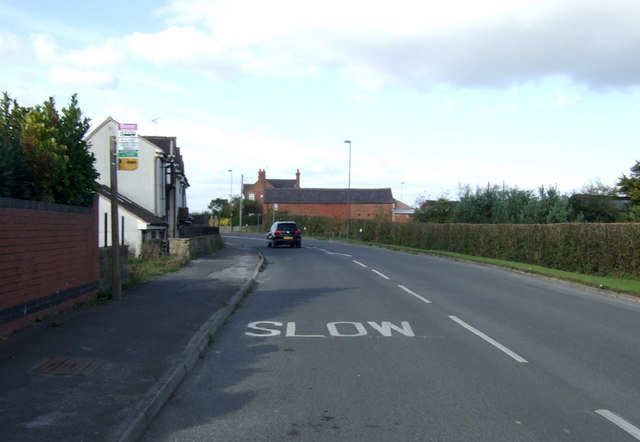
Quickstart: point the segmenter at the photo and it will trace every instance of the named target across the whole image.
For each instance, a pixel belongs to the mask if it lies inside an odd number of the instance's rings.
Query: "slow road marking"
[[[326,329],[329,335],[321,334],[305,334],[298,331],[296,322],[289,322],[285,323],[276,321],[256,321],[248,324],[246,327],[252,331],[245,331],[245,335],[253,337],[271,337],[280,335],[284,332],[284,337],[309,338],[346,337],[355,337],[368,336],[370,329],[374,335],[378,334],[383,337],[391,337],[395,335],[401,335],[407,337],[416,337],[408,321],[401,321],[399,325],[386,321],[377,322],[373,321],[366,322],[367,328],[363,322],[342,321],[330,322],[326,324]]]

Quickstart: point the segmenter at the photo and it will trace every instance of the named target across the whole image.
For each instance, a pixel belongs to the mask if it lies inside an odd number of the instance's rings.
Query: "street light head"
[[[344,143],[348,143],[351,144],[351,141],[349,140],[345,140]]]

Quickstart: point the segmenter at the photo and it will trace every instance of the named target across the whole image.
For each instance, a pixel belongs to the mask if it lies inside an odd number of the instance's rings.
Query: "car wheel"
[[[267,246],[268,248],[272,247],[271,242],[269,241],[267,241]]]

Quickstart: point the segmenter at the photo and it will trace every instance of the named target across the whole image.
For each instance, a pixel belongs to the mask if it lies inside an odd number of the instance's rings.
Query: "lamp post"
[[[403,202],[403,187],[405,183],[406,182],[402,182],[401,185],[401,197],[400,201]]]
[[[230,174],[230,185],[229,204],[231,208],[232,200],[232,196],[233,190],[232,192],[233,182],[233,172],[230,168],[228,171]],[[233,212],[231,212],[230,223],[230,230],[233,231],[233,223],[232,225]]]
[[[345,140],[344,142],[349,144],[349,151],[348,174],[348,182],[347,203],[348,207],[347,226],[347,239],[349,239],[350,233],[351,204],[350,196],[351,184],[351,140]]]
[[[244,176],[245,175],[241,174],[241,184],[239,200],[239,230],[241,233],[242,229],[242,215],[243,201],[244,191],[243,186]]]

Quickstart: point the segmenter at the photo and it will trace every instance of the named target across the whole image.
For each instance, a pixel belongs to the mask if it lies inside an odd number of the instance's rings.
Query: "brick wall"
[[[348,206],[345,204],[279,204],[277,213],[294,215],[315,216],[338,218],[342,218],[346,219],[348,216]],[[359,218],[364,219],[378,219],[388,221],[392,221],[392,213],[393,209],[391,204],[351,204],[351,218],[355,219]],[[268,210],[272,210],[273,205],[268,205]]]
[[[0,198],[0,336],[4,336],[29,324],[36,319],[70,307],[77,302],[86,302],[94,299],[97,293],[99,276],[98,236],[98,218],[97,201],[94,209],[4,198]]]

